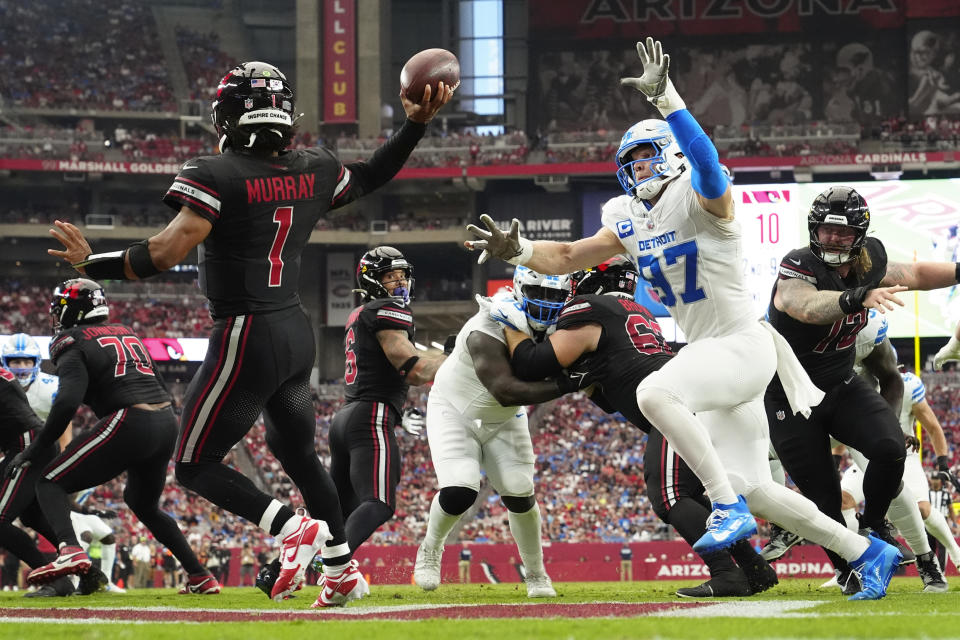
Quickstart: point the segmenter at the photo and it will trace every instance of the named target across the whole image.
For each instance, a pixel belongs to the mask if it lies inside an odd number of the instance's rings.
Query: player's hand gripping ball
[[[436,96],[439,82],[443,82],[445,86],[454,90],[460,85],[460,65],[456,56],[451,52],[444,49],[433,48],[421,51],[409,59],[402,69],[400,79],[401,89],[408,99],[416,103],[422,102],[426,85],[431,85],[431,96]]]

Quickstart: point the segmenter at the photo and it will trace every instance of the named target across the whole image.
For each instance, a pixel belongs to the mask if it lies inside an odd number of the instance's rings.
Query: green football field
[[[895,578],[885,600],[849,603],[837,590],[819,590],[820,580],[787,579],[770,591],[752,598],[699,601],[677,598],[672,591],[697,582],[557,583],[557,599],[530,601],[519,584],[444,585],[429,595],[411,586],[377,585],[370,597],[338,610],[315,611],[308,608],[318,593],[316,587],[306,587],[295,600],[275,604],[253,588],[232,588],[217,596],[178,596],[172,589],[37,600],[9,592],[0,594],[0,637],[28,639],[97,638],[116,640],[125,638],[202,639],[356,638],[361,640],[503,638],[586,639],[611,640],[622,638],[960,638],[960,584],[944,594],[922,594],[918,578]]]

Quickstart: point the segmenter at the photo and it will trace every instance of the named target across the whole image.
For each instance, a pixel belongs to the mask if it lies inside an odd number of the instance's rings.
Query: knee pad
[[[461,515],[467,511],[474,503],[478,495],[477,491],[467,487],[453,486],[441,488],[438,499],[440,507],[449,515]]]
[[[641,386],[637,389],[636,396],[638,407],[647,419],[656,424],[670,419],[672,407],[683,406],[683,401],[674,393],[665,389],[645,387]]]
[[[535,496],[532,495],[523,497],[509,496],[500,496],[503,503],[510,512],[517,513],[525,513],[534,507],[536,503]]]

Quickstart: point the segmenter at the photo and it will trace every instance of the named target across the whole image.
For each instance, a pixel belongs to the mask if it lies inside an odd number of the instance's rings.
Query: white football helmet
[[[680,175],[687,168],[682,153],[667,122],[659,119],[648,119],[635,124],[624,134],[616,154],[617,178],[626,193],[642,200],[648,200],[656,196],[668,181]],[[652,158],[632,161],[630,155],[635,149],[645,145],[653,146],[655,154]],[[634,166],[639,162],[649,162],[653,175],[638,182],[636,181]]]
[[[538,273],[524,266],[516,266],[513,281],[513,295],[523,306],[529,326],[535,331],[545,331],[551,326],[556,324],[560,312],[571,292],[571,280],[569,275],[546,275]]]
[[[34,338],[24,333],[18,333],[9,337],[0,351],[0,361],[3,367],[15,375],[22,387],[26,388],[35,380],[39,372],[42,358],[40,348]],[[9,364],[9,360],[28,359],[33,360],[33,365],[29,367],[14,367]]]

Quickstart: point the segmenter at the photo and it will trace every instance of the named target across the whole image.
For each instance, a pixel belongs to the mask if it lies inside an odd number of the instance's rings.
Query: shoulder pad
[[[51,360],[55,363],[62,354],[73,345],[76,344],[75,338],[67,333],[58,335],[50,344],[49,349]]]

